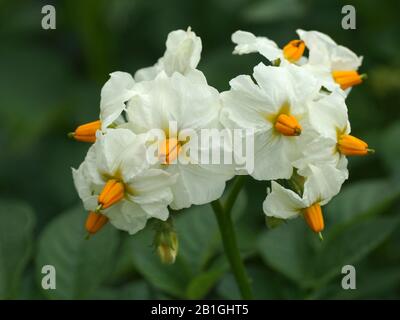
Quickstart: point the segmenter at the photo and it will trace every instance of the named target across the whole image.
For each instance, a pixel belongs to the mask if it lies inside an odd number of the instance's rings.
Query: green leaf
[[[149,225],[146,228],[135,235],[131,237],[129,241],[131,245],[131,252],[134,266],[142,276],[156,288],[160,289],[173,296],[181,298],[185,298],[186,285],[190,280],[192,273],[191,269],[187,264],[185,260],[180,253],[179,253],[175,263],[172,265],[166,265],[162,264],[152,244],[154,234]]]
[[[221,259],[217,260],[208,270],[194,277],[189,284],[187,290],[186,296],[190,299],[200,299],[206,296],[208,292],[212,289],[217,282],[224,274],[228,269],[229,271],[229,266],[225,258],[221,256]]]
[[[40,284],[36,281],[35,274],[33,266],[28,268],[27,269],[22,276],[22,279],[21,288],[18,293],[18,294],[15,299],[22,300],[40,300],[45,299],[45,298],[40,288]]]
[[[301,297],[301,292],[291,283],[286,279],[265,266],[256,265],[252,265],[246,268],[249,275],[253,291],[254,299],[295,299]],[[218,295],[224,299],[241,299],[241,296],[237,286],[236,282],[232,273],[227,273],[221,280],[217,288]]]
[[[263,234],[258,243],[261,256],[269,266],[287,277],[303,286],[307,286],[309,282],[309,273],[311,262],[315,253],[313,244],[314,236],[307,227],[302,219],[296,219],[285,224],[278,228],[269,230]]]
[[[400,132],[400,120],[388,128],[384,130],[383,134],[381,135],[382,139],[381,138],[379,150],[377,150],[379,155],[381,155],[387,167],[392,173],[396,175],[396,177],[400,177],[400,165],[399,161],[400,157],[400,146],[399,142]]]
[[[341,288],[331,298],[338,299],[368,299],[393,298],[396,290],[400,281],[400,271],[398,267],[384,267],[377,270],[369,267],[365,270],[360,271],[357,267],[357,275],[356,290],[344,290]],[[338,281],[338,287],[340,282]]]
[[[179,243],[180,247],[179,256],[184,257],[186,263],[190,265],[194,275],[200,272],[211,258],[221,246],[218,229],[218,226],[211,207],[208,203],[207,205],[200,206],[194,206],[177,214],[175,226],[178,233]]]
[[[95,289],[99,287],[110,274],[115,260],[115,254],[119,243],[118,230],[110,225],[106,225],[102,230],[89,239],[85,239],[86,233],[84,229],[84,225],[87,214],[80,206],[64,213],[59,216],[48,225],[41,235],[39,242],[39,250],[36,262],[36,274],[38,282],[41,283],[43,275],[41,272],[43,265],[51,265],[55,267],[56,271],[56,290],[43,290],[43,293],[51,299],[81,299],[89,297]]]
[[[131,238],[133,261],[136,268],[153,286],[162,290],[171,295],[181,298],[195,298],[199,299],[205,296],[212,288],[216,282],[218,277],[227,271],[227,267],[223,268],[219,265],[210,265],[211,260],[218,254],[223,254],[221,242],[217,223],[210,205],[205,205],[201,206],[195,206],[180,212],[174,214],[174,222],[175,228],[178,234],[179,248],[179,252],[175,264],[171,265],[163,265],[154,249],[151,245],[153,240],[154,231],[147,227],[142,231]],[[244,212],[246,206],[247,198],[245,194],[239,195],[232,214],[239,218],[240,212]]]
[[[14,201],[2,200],[0,202],[0,299],[12,298],[16,295],[20,285],[22,274],[27,264],[32,253],[33,245],[33,231],[35,223],[35,217],[31,208],[23,203]]]
[[[268,231],[260,238],[259,245],[260,255],[269,266],[297,283],[301,286],[307,288],[315,288],[323,285],[333,278],[341,273],[341,269],[344,265],[356,263],[380,245],[395,229],[400,222],[399,218],[371,218],[352,224],[344,225],[341,229],[326,235],[323,243],[318,243],[317,237],[308,230],[304,222],[299,219],[290,222],[280,228]]]
[[[315,258],[314,268],[315,272],[315,277],[318,281],[317,285],[321,286],[337,275],[341,273],[341,269],[344,265],[353,264],[357,262],[380,245],[395,229],[399,224],[400,218],[377,218],[371,219],[350,225],[343,229],[342,232],[326,237],[321,252]]]
[[[330,225],[336,225],[347,222],[365,215],[375,215],[380,213],[391,206],[396,199],[400,197],[400,187],[394,187],[390,181],[383,179],[377,179],[358,182],[346,186],[324,209],[324,215],[328,224],[328,229]]]
[[[101,300],[145,300],[151,298],[150,293],[150,288],[148,284],[143,280],[139,280],[122,286],[116,287],[101,287],[94,292],[90,297],[90,299]]]

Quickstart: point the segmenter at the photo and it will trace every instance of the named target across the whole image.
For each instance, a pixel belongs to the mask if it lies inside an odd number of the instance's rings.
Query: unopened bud
[[[154,244],[156,248],[158,254],[162,263],[167,264],[172,264],[175,262],[178,252],[179,245],[178,240],[177,234],[175,231],[170,218],[168,221],[162,222],[157,223]]]

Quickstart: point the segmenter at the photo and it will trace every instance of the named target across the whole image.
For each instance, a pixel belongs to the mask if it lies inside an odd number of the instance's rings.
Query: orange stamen
[[[320,233],[324,228],[324,221],[320,204],[316,203],[311,206],[305,209],[304,210],[304,217],[309,227],[316,233]]]
[[[300,40],[293,40],[288,43],[288,44],[284,46],[283,51],[284,57],[289,61],[293,63],[297,61],[301,58],[303,54],[305,49],[305,45],[304,41]]]
[[[366,155],[369,153],[373,153],[374,151],[375,150],[371,149],[368,148],[368,144],[361,140],[351,135],[343,134],[338,138],[338,140],[337,147],[340,153],[347,156],[353,156],[357,155],[361,156]]]
[[[108,221],[108,218],[104,215],[100,213],[91,212],[90,211],[86,221],[85,226],[86,229],[89,234],[94,234],[98,232]]]
[[[178,156],[181,149],[181,146],[179,142],[176,138],[169,138],[160,143],[159,148],[160,159],[164,160],[163,161],[163,164],[170,164],[175,160],[176,160]]]
[[[107,182],[103,189],[98,198],[99,210],[108,208],[122,199],[123,199],[125,190],[123,183],[117,180],[113,179],[112,179],[108,181]]]
[[[68,136],[78,141],[87,142],[88,142],[92,143],[96,141],[96,133],[101,127],[101,122],[102,121],[99,120],[84,124],[78,127],[77,127],[75,131],[68,134]]]
[[[335,82],[339,84],[343,90],[362,83],[362,82],[364,78],[365,80],[366,76],[365,74],[360,75],[357,71],[353,70],[349,70],[351,71],[333,71],[332,74],[333,77]]]
[[[297,120],[293,115],[281,114],[277,117],[277,118],[274,125],[275,129],[282,134],[286,136],[297,136],[301,134],[302,128]]]

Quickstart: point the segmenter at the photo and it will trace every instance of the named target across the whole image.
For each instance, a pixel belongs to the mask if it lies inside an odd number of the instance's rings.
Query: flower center
[[[302,128],[298,121],[297,120],[293,115],[281,113],[276,119],[274,126],[275,130],[276,130],[283,135],[288,136],[298,136],[301,134]]]
[[[351,71],[334,71],[332,72],[332,76],[335,82],[339,84],[343,90],[347,90],[346,89],[356,85],[361,84],[364,79],[366,79],[366,74],[364,74],[360,75],[357,71],[353,70],[349,70]]]
[[[324,228],[324,221],[320,204],[316,203],[305,209],[304,210],[303,214],[306,221],[311,230],[312,230],[316,233],[320,233]]]
[[[349,156],[360,155],[358,156],[366,155],[369,153],[373,153],[374,151],[373,149],[369,149],[367,143],[351,135],[343,134],[341,134],[338,138],[337,148],[340,153],[344,155]]]
[[[301,58],[303,54],[305,49],[305,45],[304,41],[300,40],[293,40],[288,43],[288,44],[284,46],[283,50],[283,54],[285,58],[289,61],[293,63],[297,61]]]
[[[109,179],[103,189],[98,198],[98,202],[99,206],[97,211],[108,208],[109,207],[123,199],[125,192],[125,188],[123,183],[115,179]]]
[[[159,156],[162,161],[163,164],[167,164],[168,165],[174,162],[177,158],[181,149],[182,144],[175,138],[168,138],[161,142],[159,146]]]
[[[102,121],[99,120],[84,124],[78,127],[77,127],[75,131],[68,134],[68,136],[78,141],[94,143],[96,140],[96,133],[101,127],[101,122]]]

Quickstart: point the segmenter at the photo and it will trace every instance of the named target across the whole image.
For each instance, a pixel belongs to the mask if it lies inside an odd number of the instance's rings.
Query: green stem
[[[219,200],[213,201],[211,204],[216,216],[218,223],[223,243],[224,249],[243,299],[252,299],[252,292],[249,280],[245,270],[243,262],[241,258],[231,217],[231,210],[244,182],[244,176],[239,176],[234,183],[232,190],[227,199],[225,206],[224,208]]]

